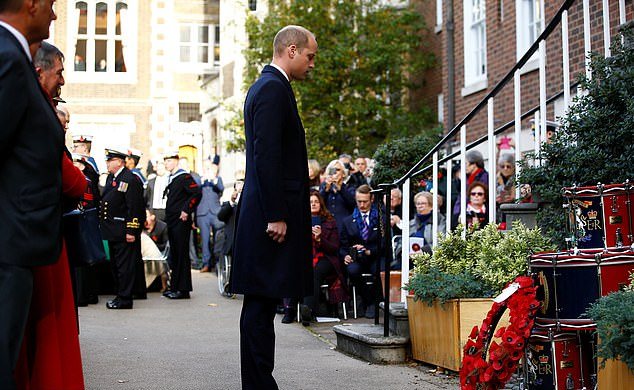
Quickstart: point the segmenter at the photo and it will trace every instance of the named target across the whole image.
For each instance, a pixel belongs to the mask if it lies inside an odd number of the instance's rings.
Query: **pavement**
[[[237,390],[241,388],[239,357],[239,319],[242,302],[241,296],[231,299],[219,295],[215,274],[192,271],[194,288],[191,300],[170,300],[157,293],[148,293],[148,299],[135,301],[133,310],[109,310],[104,306],[109,296],[101,296],[99,304],[79,308],[80,339],[86,388],[90,390],[167,390],[171,389],[186,390],[208,389]],[[298,323],[283,325],[279,314],[276,319],[276,357],[274,375],[281,390],[351,389],[368,390],[455,389],[459,388],[457,375],[432,374],[432,368],[413,362],[401,365],[373,365],[335,350],[336,337],[331,327],[337,323],[320,323],[305,327]],[[364,318],[345,322],[371,322]]]

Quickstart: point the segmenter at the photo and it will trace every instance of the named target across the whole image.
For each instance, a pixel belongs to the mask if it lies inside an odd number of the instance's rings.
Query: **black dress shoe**
[[[174,292],[172,291],[168,289],[169,290],[165,290],[162,294],[162,296],[166,297],[170,297],[168,296]]]
[[[303,327],[304,326],[309,326],[311,321],[313,320],[312,310],[311,310],[309,306],[305,305],[301,304],[303,305],[300,305],[300,314]]]
[[[190,293],[186,291],[174,291],[176,292],[172,292],[166,296],[170,299],[190,299]]]
[[[295,321],[296,317],[296,309],[286,308],[284,310],[284,315],[281,322],[284,324],[289,324]]]
[[[106,307],[109,309],[132,309],[133,305],[132,301],[125,301],[118,299],[120,298],[116,298],[112,300],[111,300],[106,303]]]

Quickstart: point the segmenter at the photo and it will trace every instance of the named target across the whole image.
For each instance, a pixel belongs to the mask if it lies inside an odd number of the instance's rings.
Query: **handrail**
[[[536,40],[522,57],[500,81],[495,86],[491,91],[487,93],[477,105],[457,124],[421,159],[403,176],[399,179],[395,180],[392,184],[399,187],[406,179],[413,177],[423,163],[432,157],[432,155],[436,152],[458,133],[459,129],[466,123],[472,119],[481,109],[487,105],[488,100],[496,95],[513,77],[516,71],[520,70],[528,61],[538,49],[540,42],[546,40],[558,25],[561,19],[563,12],[569,9],[576,0],[566,0],[561,6],[549,23]]]
[[[494,131],[494,135],[498,135],[515,125],[515,120],[512,120],[504,124]],[[467,151],[482,143],[488,139],[488,136],[484,135],[465,146]],[[460,151],[458,150],[438,160],[438,164],[441,164],[460,155]],[[539,104],[521,115],[521,119],[523,120],[529,117],[539,110]],[[434,164],[430,164],[413,173],[411,177],[415,177],[432,168]],[[564,92],[563,90],[547,99],[546,103],[549,104],[563,96]],[[580,82],[576,82],[571,85],[571,89],[572,89],[578,86]]]

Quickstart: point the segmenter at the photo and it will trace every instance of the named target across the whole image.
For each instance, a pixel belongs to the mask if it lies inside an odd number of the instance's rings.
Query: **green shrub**
[[[414,274],[407,288],[412,290],[418,299],[430,300],[434,297],[444,300],[448,299],[473,297],[475,293],[487,294],[479,297],[489,297],[500,292],[510,282],[520,275],[527,273],[529,255],[536,252],[553,250],[554,246],[550,242],[541,232],[540,228],[528,229],[519,221],[515,221],[510,231],[499,231],[497,224],[490,224],[479,230],[473,228],[467,229],[464,239],[462,235],[462,226],[440,238],[433,254],[418,254],[411,257],[414,264]]]
[[[634,305],[634,285],[631,281],[629,288],[624,291],[618,291],[602,297],[595,302],[588,310],[587,315],[597,323],[597,332],[600,340],[597,352],[598,356],[602,358],[601,365],[604,366],[606,360],[611,359],[618,359],[627,365],[630,370],[634,373],[634,311],[631,310]]]

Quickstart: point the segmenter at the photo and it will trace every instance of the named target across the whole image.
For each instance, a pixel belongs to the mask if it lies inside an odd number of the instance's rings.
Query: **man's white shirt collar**
[[[270,65],[280,71],[289,82],[290,82],[290,80],[288,76],[284,70],[279,66],[276,64],[272,62]]]
[[[14,35],[21,45],[23,49],[27,55],[30,61],[32,62],[32,59],[27,39],[23,36],[21,32],[20,32],[12,26],[5,22],[0,20],[0,26],[2,26],[6,28],[12,35]]]
[[[124,168],[125,167],[121,167],[114,175],[113,179],[116,179],[120,173],[121,173]]]

